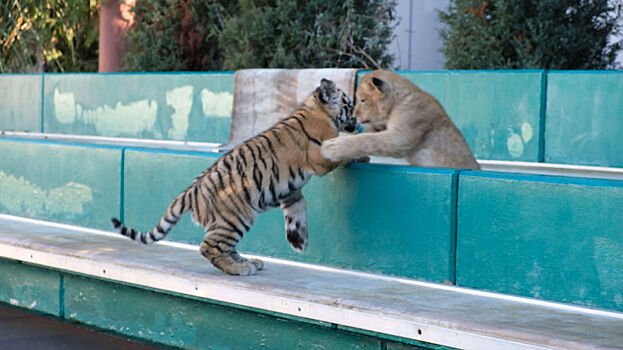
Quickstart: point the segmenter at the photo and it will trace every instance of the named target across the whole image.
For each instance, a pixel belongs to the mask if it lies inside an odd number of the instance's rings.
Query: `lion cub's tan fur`
[[[379,70],[363,75],[356,93],[357,100],[354,113],[358,120],[366,126],[366,132],[361,134],[330,139],[324,142],[321,150],[324,157],[333,161],[360,158],[370,155],[405,158],[409,164],[417,166],[479,169],[480,168],[461,133],[450,119],[441,105],[434,97],[398,74],[383,70]]]

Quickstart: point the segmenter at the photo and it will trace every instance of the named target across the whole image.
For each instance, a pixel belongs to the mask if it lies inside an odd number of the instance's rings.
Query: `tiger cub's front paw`
[[[308,234],[306,224],[299,221],[289,216],[286,216],[286,237],[289,243],[294,250],[298,252],[302,252],[306,249],[308,241]]]

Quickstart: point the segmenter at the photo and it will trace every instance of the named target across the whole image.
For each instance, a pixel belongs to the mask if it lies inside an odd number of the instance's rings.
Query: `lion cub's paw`
[[[344,156],[343,152],[345,145],[341,138],[334,138],[324,141],[321,146],[321,153],[323,157],[331,161],[336,162],[342,160]]]

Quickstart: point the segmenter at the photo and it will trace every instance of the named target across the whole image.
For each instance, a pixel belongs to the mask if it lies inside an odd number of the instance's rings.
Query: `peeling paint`
[[[219,92],[215,93],[207,89],[203,89],[201,92],[202,109],[205,116],[214,117],[223,117],[227,118],[231,116],[232,111],[233,107],[233,94],[229,92]]]
[[[532,297],[537,298],[542,298],[540,292],[542,288],[539,286],[534,286],[529,292]]]
[[[508,151],[511,156],[511,157],[516,158],[520,157],[523,153],[524,151],[524,144],[522,140],[521,136],[511,131],[508,137],[507,142],[507,147]]]
[[[175,111],[171,116],[173,128],[168,131],[168,137],[175,139],[184,139],[187,133],[189,124],[189,117],[193,102],[193,87],[190,85],[185,86],[173,89],[166,92],[166,103],[171,106]]]
[[[614,291],[614,293],[607,296],[616,305],[620,308],[623,307],[623,295],[621,291],[621,282],[620,278],[612,278],[612,276],[623,276],[623,244],[619,239],[608,237],[599,236],[594,238],[594,245],[595,267],[598,277],[602,289]]]
[[[0,171],[0,207],[6,208],[11,213],[24,215],[63,214],[61,213],[80,215],[84,213],[85,205],[93,200],[92,189],[86,185],[73,182],[69,182],[62,186],[47,191],[33,184],[22,177],[17,178]]]
[[[12,305],[18,306],[19,305],[19,301],[17,299],[11,298],[10,297],[9,302]]]
[[[528,142],[532,139],[533,135],[533,129],[531,125],[527,122],[524,121],[521,126],[521,135],[524,143]]]
[[[124,105],[118,102],[113,109],[106,105],[103,107],[99,107],[94,110],[85,110],[82,115],[85,123],[94,125],[99,134],[111,136],[118,136],[123,134],[138,135],[139,133],[153,129],[157,115],[158,105],[156,101],[146,99]]]
[[[62,93],[55,89],[54,92],[54,103],[55,117],[60,123],[67,124],[75,122],[77,112],[76,111],[76,105],[74,95],[73,93]]]
[[[86,109],[81,105],[75,102],[75,98],[73,93],[63,93],[55,89],[54,94],[54,107],[56,120],[64,124],[72,123],[79,121],[89,125],[93,125],[99,134],[108,136],[133,135],[137,135],[145,131],[152,130],[156,120],[158,108],[158,104],[155,100],[145,99],[125,104],[119,102],[113,107],[106,105],[98,107],[94,109]]]

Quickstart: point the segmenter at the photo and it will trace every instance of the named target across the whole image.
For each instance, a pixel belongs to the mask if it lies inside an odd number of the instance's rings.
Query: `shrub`
[[[613,68],[617,52],[622,46],[622,41],[608,44],[609,36],[621,32],[621,11],[623,7],[620,1],[602,0],[528,0],[521,1],[507,0],[450,0],[450,4],[446,11],[439,12],[439,18],[447,26],[440,33],[444,43],[442,49],[447,61],[445,66],[450,69],[519,69],[526,68],[549,69],[598,69]]]
[[[374,68],[389,67],[394,59],[387,52],[387,47],[392,38],[392,24],[396,3],[392,0],[239,0],[239,15],[228,19],[219,38],[219,44],[224,56],[224,68],[232,70],[246,68],[296,68],[319,67],[353,67]]]
[[[136,2],[134,10],[134,24],[127,33],[128,44],[129,50],[124,57],[124,69],[131,71],[173,71],[222,70],[222,60],[221,53],[218,47],[218,35],[226,18],[235,10],[236,4],[231,0],[141,0]]]
[[[258,68],[351,67],[388,67],[393,59],[386,51],[392,37],[391,22],[394,18],[395,0],[237,0],[142,0],[136,2],[135,15],[135,24],[128,33],[130,51],[125,55],[125,69],[135,71],[194,70],[232,70],[254,67]]]

